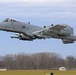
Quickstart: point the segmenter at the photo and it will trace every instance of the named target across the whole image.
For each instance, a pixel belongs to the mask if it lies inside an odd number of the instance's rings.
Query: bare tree
[[[76,68],[76,58],[72,56],[69,56],[65,58],[67,59],[62,59],[64,58],[60,55],[56,53],[53,53],[44,52],[40,53],[29,54],[23,53],[17,54],[11,55],[13,54],[9,55],[5,55],[5,56],[0,58],[0,66],[2,67],[3,64],[7,69],[21,69],[19,70],[28,69],[57,69],[62,66],[64,66],[70,69],[72,68]]]
[[[67,56],[66,58],[67,62],[66,67],[69,69],[75,68],[74,67],[75,58],[72,56]]]

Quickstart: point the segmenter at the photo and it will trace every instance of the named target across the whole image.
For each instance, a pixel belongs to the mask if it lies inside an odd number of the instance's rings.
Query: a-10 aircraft
[[[25,23],[18,21],[17,21],[13,19],[8,18],[6,19],[0,23],[0,30],[11,32],[15,32],[16,34],[16,36],[12,36],[11,38],[18,38],[20,40],[26,40],[31,41],[35,39],[39,39],[54,38],[61,39],[64,44],[74,43],[75,40],[76,42],[76,36],[74,36],[73,28],[68,25],[64,24],[52,24],[48,26],[41,27],[30,24],[30,22],[26,23]]]

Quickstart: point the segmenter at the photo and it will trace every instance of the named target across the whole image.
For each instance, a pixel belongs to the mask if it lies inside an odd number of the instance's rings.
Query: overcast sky
[[[56,24],[57,23],[63,24],[67,24],[74,28],[75,36],[76,34],[76,0],[0,0],[0,21],[1,21],[7,18],[13,18],[23,22],[28,22],[29,20],[32,24],[37,25],[43,27],[41,26],[47,25],[51,25],[52,23]],[[25,53],[23,52],[27,53],[31,53],[44,52],[54,52],[59,54],[63,56],[64,57],[69,56],[67,55],[71,55],[76,56],[76,42],[73,44],[69,44],[67,45],[63,44],[61,40],[53,39],[39,40],[29,41],[31,42],[27,41],[20,41],[16,39],[12,39],[9,37],[15,34],[13,33],[9,33],[1,31],[0,32],[0,55],[13,54],[22,53],[20,52]]]

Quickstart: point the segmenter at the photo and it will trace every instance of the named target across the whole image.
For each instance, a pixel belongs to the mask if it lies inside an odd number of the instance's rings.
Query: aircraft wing
[[[56,25],[51,27],[48,29],[57,30],[61,30],[67,27],[65,26],[67,25]]]
[[[32,34],[34,34],[38,36],[38,35],[41,36],[45,35],[46,36],[53,36],[53,37],[58,35],[56,34],[60,32],[60,30],[61,30],[67,27],[65,26],[67,25],[62,25],[56,24],[58,25],[50,26],[49,26],[41,30],[37,31]]]
[[[60,32],[60,30],[64,30],[62,29],[66,28],[66,25],[57,25],[53,26],[47,27],[42,31],[45,35],[45,33],[48,34],[50,33],[51,35],[51,33],[56,34]]]

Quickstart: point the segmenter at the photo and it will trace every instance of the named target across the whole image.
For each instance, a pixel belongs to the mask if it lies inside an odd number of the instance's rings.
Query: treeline
[[[22,54],[17,54],[11,55],[13,54],[9,55],[6,55],[2,57],[0,57],[0,68],[6,68],[12,70],[25,70],[40,69],[58,69],[58,68],[63,66],[69,69],[73,69],[76,68],[76,57],[72,56],[67,56],[65,59],[60,55],[56,53],[42,53],[28,54],[20,53]]]

